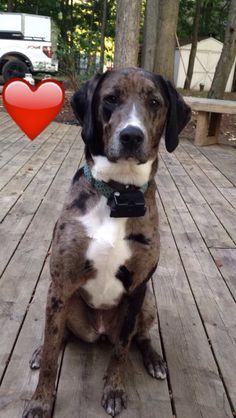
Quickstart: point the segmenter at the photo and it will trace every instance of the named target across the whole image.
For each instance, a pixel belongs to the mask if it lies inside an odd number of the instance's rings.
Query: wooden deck
[[[128,409],[121,414],[122,418],[223,418],[236,417],[236,350],[236,148],[216,145],[198,149],[185,138],[174,154],[169,154],[161,146],[159,171],[157,176],[159,209],[161,220],[161,260],[153,281],[153,289],[157,300],[158,318],[153,334],[155,345],[164,354],[168,367],[169,373],[167,382],[154,381],[146,374],[138,352],[132,348],[127,375]],[[30,398],[37,382],[38,372],[32,372],[28,366],[29,358],[42,339],[46,296],[49,278],[48,269],[49,251],[53,227],[63,203],[64,196],[74,172],[82,161],[83,148],[78,127],[52,123],[33,143],[26,139],[5,113],[0,113],[0,328],[0,374],[1,378],[0,401],[0,418],[20,418],[26,400]],[[58,376],[57,395],[53,417],[103,418],[107,416],[100,405],[103,377],[111,347],[104,343],[89,345],[75,340],[68,343],[61,357],[61,366]]]

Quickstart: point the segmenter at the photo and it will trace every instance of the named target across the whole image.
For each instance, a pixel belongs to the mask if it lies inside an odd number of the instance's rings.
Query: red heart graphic
[[[4,105],[7,111],[15,122],[31,140],[35,139],[55,117],[62,107],[64,100],[64,89],[61,84],[56,80],[43,80],[35,87],[33,87],[24,80],[16,78],[18,79],[12,79],[5,84],[2,91]]]

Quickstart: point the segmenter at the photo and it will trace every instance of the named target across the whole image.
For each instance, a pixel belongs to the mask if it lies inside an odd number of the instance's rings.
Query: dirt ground
[[[228,145],[236,147],[236,115],[223,115],[221,125],[220,142]],[[58,122],[70,124],[78,124],[70,105],[70,99],[73,93],[72,91],[67,90],[65,94],[65,100],[64,105],[61,111],[57,116],[55,120]],[[193,112],[191,122],[187,126],[184,131],[184,136],[192,140],[194,139],[194,136],[196,124],[196,112]],[[224,98],[227,100],[232,100],[236,101],[236,92],[226,94]],[[0,107],[0,111],[5,111],[4,107]],[[182,93],[185,94],[185,92]]]
[[[220,133],[219,142],[228,145],[236,147],[236,115],[222,115],[222,119],[220,127]],[[196,118],[197,112],[192,111],[192,118],[190,122],[186,127],[184,130],[184,136],[188,138],[193,140],[194,139],[196,123]]]
[[[224,144],[229,145],[236,147],[236,115],[224,114],[222,117],[220,128],[220,133],[219,142]],[[191,122],[187,125],[184,131],[184,135],[190,139],[193,139],[196,125],[196,118],[197,112],[192,111],[192,117]],[[236,92],[233,92],[224,94],[224,99],[227,100],[235,101],[235,107],[236,105]],[[208,96],[206,92],[200,93],[202,92],[193,92],[196,96],[198,95],[204,97]],[[194,94],[192,91],[181,91],[182,94],[187,96],[188,95],[190,96]]]
[[[236,115],[222,115],[221,127],[220,142],[226,144],[236,147]],[[59,122],[76,124],[77,122],[70,105],[70,99],[73,93],[67,90],[65,98],[65,102],[62,111],[58,115],[56,119]],[[193,140],[194,138],[196,123],[196,112],[192,112],[192,117],[191,121],[187,126],[184,131],[184,136],[188,137],[188,138]],[[226,100],[236,100],[236,93],[232,93],[224,95]]]

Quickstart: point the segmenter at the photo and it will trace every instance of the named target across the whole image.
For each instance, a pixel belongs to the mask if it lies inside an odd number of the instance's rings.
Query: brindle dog
[[[158,146],[163,133],[165,137],[165,144],[168,151],[172,152],[178,144],[178,135],[190,118],[190,110],[170,82],[166,81],[160,76],[138,69],[130,68],[97,75],[77,92],[72,99],[72,106],[82,126],[82,137],[85,143],[86,159],[92,178],[88,177],[83,169],[78,170],[74,177],[62,212],[54,230],[50,264],[51,282],[48,293],[44,342],[43,348],[36,351],[31,362],[32,369],[40,366],[39,382],[34,395],[23,414],[23,418],[50,418],[53,401],[58,356],[66,327],[85,341],[94,342],[103,334],[107,335],[114,345],[114,352],[110,360],[105,376],[102,404],[108,414],[115,416],[125,407],[127,402],[124,384],[124,377],[130,344],[134,336],[142,354],[143,360],[149,374],[156,379],[163,379],[167,376],[164,361],[152,348],[149,331],[156,315],[152,293],[147,291],[147,283],[157,266],[159,255],[158,213],[155,201],[155,183],[154,178],[158,163]],[[132,191],[144,187],[146,211],[145,216],[117,218],[111,217],[106,195],[97,187],[96,181],[121,193],[127,188]]]

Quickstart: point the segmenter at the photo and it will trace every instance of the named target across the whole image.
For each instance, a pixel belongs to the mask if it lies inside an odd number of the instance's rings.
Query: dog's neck
[[[148,187],[148,183],[146,183],[140,187],[133,185],[125,185],[118,182],[110,181],[109,184],[102,180],[98,180],[93,177],[91,170],[87,163],[84,167],[84,175],[86,178],[93,186],[99,194],[107,198],[107,203],[110,207],[110,217],[117,218],[122,218],[137,217],[144,216],[146,212],[146,208],[144,195]]]
[[[92,156],[92,163],[90,166],[92,175],[94,179],[110,184],[111,181],[114,186],[114,182],[118,187],[123,187],[128,185],[132,185],[137,187],[141,187],[148,182],[153,176],[153,165],[157,166],[156,165],[154,160],[150,160],[143,164],[138,164],[134,161],[121,160],[118,162],[110,162],[106,157],[102,156]]]
[[[110,179],[107,183],[103,180],[99,180],[93,176],[92,170],[88,164],[85,164],[84,169],[84,174],[87,179],[90,183],[91,182],[97,191],[104,196],[109,199],[113,193],[117,192],[119,193],[136,191],[138,190],[142,192],[144,194],[148,187],[148,182],[144,183],[141,187],[131,184],[124,184],[117,181],[111,180]]]

